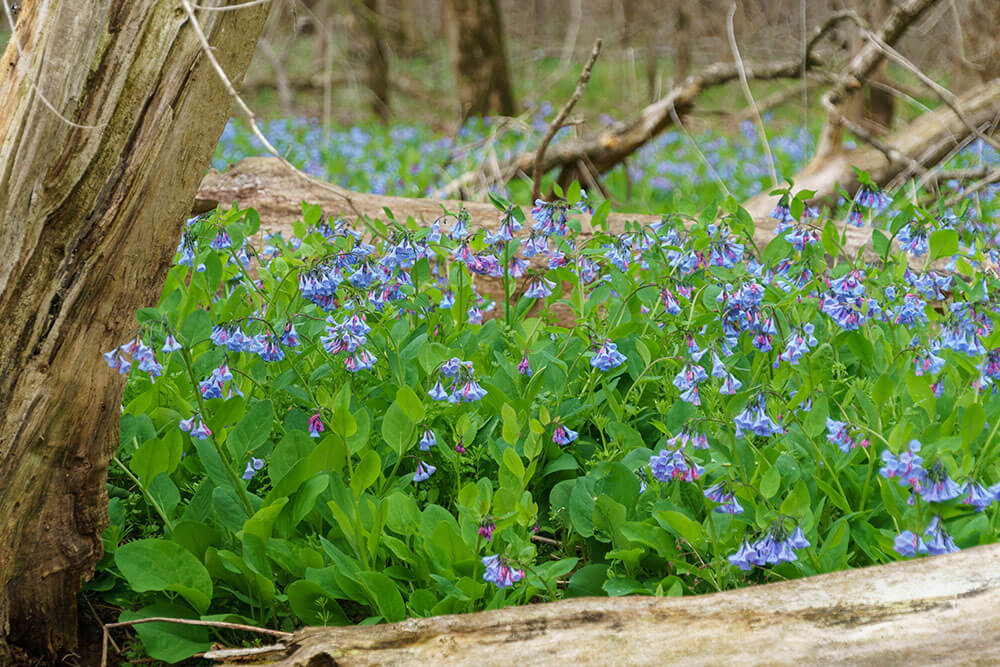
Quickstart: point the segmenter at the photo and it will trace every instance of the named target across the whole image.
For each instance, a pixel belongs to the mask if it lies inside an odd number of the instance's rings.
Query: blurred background
[[[734,3],[721,0],[271,0],[272,12],[241,90],[272,141],[287,158],[305,170],[356,190],[412,196],[436,194],[464,173],[537,147],[556,110],[571,96],[595,38],[604,42],[587,88],[553,143],[628,122],[686,77],[716,63],[734,62],[726,21]],[[673,127],[604,176],[600,188],[618,209],[657,212],[679,206],[679,197],[718,193],[722,181],[739,199],[767,187],[757,126],[737,81],[705,90],[677,128]],[[915,65],[957,94],[1000,75],[1000,0],[941,0],[923,14],[895,47]],[[815,138],[826,116],[818,100],[862,42],[856,27],[844,21],[815,49],[823,63],[804,78],[750,82],[781,176],[793,175],[815,151]],[[800,58],[808,35],[833,12],[853,9],[875,30],[896,3],[891,0],[739,0],[733,12],[733,37],[747,64]],[[851,119],[879,134],[901,126],[941,101],[908,70],[890,63],[881,68],[846,110]],[[262,149],[238,118],[226,129],[213,162],[218,169]],[[522,185],[516,180],[496,188],[518,197]],[[971,163],[992,162],[995,154],[980,150]]]

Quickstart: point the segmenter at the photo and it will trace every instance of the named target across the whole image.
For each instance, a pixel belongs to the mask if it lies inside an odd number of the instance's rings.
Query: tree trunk
[[[814,665],[998,664],[1000,653],[1000,545],[988,545],[951,554],[691,597],[657,597],[583,598],[471,614],[409,619],[395,624],[361,627],[304,628],[259,659],[277,667],[392,665],[645,665]]]
[[[359,8],[360,20],[365,32],[364,47],[367,63],[367,73],[368,87],[372,96],[371,107],[374,114],[383,125],[390,120],[389,71],[388,50],[382,16],[379,11],[379,0],[364,0]]]
[[[686,79],[690,72],[692,39],[691,30],[691,23],[686,4],[688,0],[675,0],[674,11],[674,33],[672,38],[674,49],[673,75],[675,86]]]
[[[102,361],[101,352],[122,344],[135,328],[134,310],[157,299],[198,184],[230,112],[232,104],[178,2],[162,0],[26,0],[16,29],[23,55],[10,40],[0,64],[0,266],[0,544],[0,664],[10,664],[14,645],[51,657],[74,650],[76,642],[76,594],[102,554],[101,533],[107,522],[106,469],[118,441],[119,407],[125,382]],[[234,12],[198,12],[217,59],[239,85],[268,12],[265,5]],[[42,93],[63,118],[91,128],[73,126],[45,106]],[[221,5],[220,0],[199,0],[201,4]]]
[[[456,81],[456,87],[464,121],[468,117],[497,113],[508,116],[516,115],[517,111],[505,52],[503,28],[498,0],[446,0],[444,4],[446,24]]]

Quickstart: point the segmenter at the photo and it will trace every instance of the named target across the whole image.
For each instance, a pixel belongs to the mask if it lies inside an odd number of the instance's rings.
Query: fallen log
[[[891,161],[879,148],[866,144],[853,149],[836,149],[819,156],[792,178],[797,189],[816,190],[815,201],[825,201],[834,197],[838,184],[852,194],[860,184],[852,167],[868,172],[876,183],[883,186],[901,182],[913,174],[910,163],[915,162],[925,169],[933,168],[969,139],[972,135],[964,120],[945,106],[923,114],[907,125],[889,134],[884,141],[901,154]],[[970,90],[958,100],[957,105],[971,125],[981,128],[991,128],[1000,111],[1000,77]],[[774,208],[778,198],[763,193],[745,202],[742,206],[754,217],[764,216]]]
[[[441,216],[444,208],[456,213],[462,205],[469,211],[473,225],[496,231],[500,216],[492,204],[435,199],[419,199],[330,190],[294,173],[274,158],[247,158],[221,172],[213,169],[204,178],[198,191],[195,212],[204,212],[222,204],[238,203],[242,207],[253,207],[260,214],[264,227],[290,234],[294,222],[301,219],[301,202],[318,204],[327,214],[355,219],[361,215],[384,219],[387,208],[401,221],[410,216],[426,226]],[[816,201],[832,199],[838,184],[852,194],[859,185],[852,166],[870,173],[874,182],[884,186],[906,174],[909,159],[928,169],[934,167],[970,136],[965,123],[946,107],[925,113],[887,138],[907,158],[890,162],[878,149],[866,145],[842,150],[826,160],[812,163],[793,177],[796,187],[817,191]],[[1000,78],[973,89],[957,102],[964,115],[977,126],[988,126],[1000,113]],[[767,217],[777,201],[765,193],[752,198],[742,204],[755,220],[755,242],[761,249],[773,238],[775,221]],[[608,216],[609,231],[622,233],[628,220],[648,224],[659,220],[659,216],[644,214],[613,213]],[[853,253],[869,242],[871,230],[848,228],[848,250]],[[588,216],[580,216],[585,239],[591,232]]]
[[[987,545],[945,555],[691,597],[584,598],[470,614],[413,619],[390,625],[355,627],[310,627],[301,629],[268,654],[265,664],[289,667],[320,665],[391,665],[708,664],[997,664],[1000,660],[1000,545]]]
[[[693,109],[698,98],[705,90],[739,79],[740,71],[738,64],[718,62],[689,77],[672,89],[667,95],[644,108],[632,122],[605,129],[593,137],[563,141],[549,149],[539,169],[544,173],[559,168],[557,183],[564,188],[575,180],[583,182],[580,165],[585,164],[598,175],[609,171]],[[802,53],[788,61],[746,66],[746,76],[751,79],[766,80],[781,78],[800,78],[821,63],[814,55],[815,47],[840,21],[858,19],[852,10],[832,14],[814,30]],[[884,44],[894,45],[919,17],[939,0],[906,0],[895,7],[879,29],[877,36]],[[864,77],[871,73],[884,56],[867,44],[852,60],[833,88],[826,95],[824,99],[834,104],[859,85],[857,77]],[[510,158],[500,168],[500,186],[519,174],[534,177],[535,151],[528,151]],[[474,171],[463,175],[449,183],[437,195],[447,197],[461,195],[474,183],[481,180],[479,173]],[[828,124],[824,132],[824,146],[841,136],[834,132],[840,125]]]

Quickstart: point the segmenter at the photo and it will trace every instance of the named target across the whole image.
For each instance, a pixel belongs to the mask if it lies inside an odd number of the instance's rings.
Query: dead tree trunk
[[[611,664],[646,665],[685,664],[740,665],[865,664],[996,664],[1000,657],[1000,549],[996,544],[940,556],[692,597],[583,598],[472,614],[413,619],[385,626],[304,628],[265,655],[258,648],[256,658],[276,667],[391,665],[588,665]]]
[[[445,0],[445,19],[456,81],[456,87],[463,119],[493,113],[510,116],[516,115],[516,107],[504,44],[504,35],[499,4],[498,0]]]
[[[15,645],[50,657],[73,650],[76,643],[76,597],[81,581],[89,577],[102,553],[101,533],[107,522],[106,469],[118,440],[119,406],[125,381],[107,368],[99,354],[125,341],[133,327],[136,307],[155,303],[198,184],[232,107],[221,81],[203,55],[200,43],[179,3],[156,0],[26,0],[16,30],[0,62],[0,320],[0,570],[0,664],[12,664]],[[242,78],[268,12],[265,5],[234,12],[198,12],[217,59],[238,83]],[[200,4],[222,5],[219,0],[200,0]]]

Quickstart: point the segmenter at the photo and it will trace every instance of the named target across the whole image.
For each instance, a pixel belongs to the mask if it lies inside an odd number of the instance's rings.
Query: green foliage
[[[993,345],[992,278],[955,279],[949,298],[907,271],[896,231],[875,238],[880,261],[871,267],[841,255],[841,222],[806,219],[806,195],[787,188],[790,213],[816,240],[798,248],[786,233],[749,261],[752,220],[731,200],[698,222],[668,217],[660,227],[548,240],[568,259],[564,267],[528,269],[527,281],[551,280],[551,296],[514,291],[510,271],[502,271],[509,302],[495,304],[494,318],[477,324],[476,260],[456,261],[463,248],[481,261],[509,261],[512,245],[491,246],[477,229],[458,242],[392,219],[368,221],[357,235],[305,205],[296,245],[274,236],[251,258],[236,240],[252,237],[260,221],[246,210],[217,211],[191,225],[158,305],[139,312],[140,332],[121,351],[135,362],[123,407],[106,550],[91,591],[127,608],[122,619],[163,615],[253,623],[289,630],[301,624],[376,623],[584,595],[693,594],[895,560],[901,531],[923,534],[934,515],[962,548],[997,538],[997,505],[976,513],[963,495],[932,501],[879,471],[919,439],[925,474],[989,486],[1000,476],[995,460],[999,402],[980,380],[993,367],[947,342],[949,333],[974,321],[974,338]],[[151,623],[136,630],[151,658],[181,661],[212,643],[208,630]],[[746,545],[786,541],[800,528],[804,540],[789,558],[746,564],[738,555]],[[954,228],[928,234],[933,256],[976,255]],[[499,220],[525,221],[522,211],[495,195]],[[578,217],[579,201],[554,202],[553,219]],[[550,315],[554,305],[572,312],[577,325],[567,329]],[[234,248],[210,247],[224,228]],[[440,221],[446,233],[462,218],[460,211]],[[608,208],[596,212],[599,231]]]

